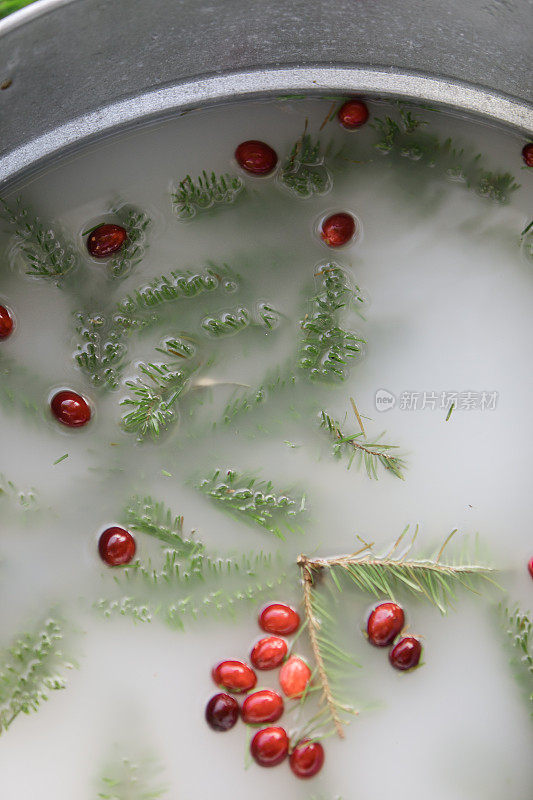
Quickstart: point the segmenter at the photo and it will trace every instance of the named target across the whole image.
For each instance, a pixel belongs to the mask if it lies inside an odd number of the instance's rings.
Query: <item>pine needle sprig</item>
[[[509,642],[513,650],[512,664],[517,680],[524,688],[528,696],[529,701],[533,703],[533,624],[528,613],[523,613],[517,608],[511,610],[502,606],[500,608]],[[533,707],[531,712],[533,716]]]
[[[240,306],[220,313],[216,316],[212,315],[206,316],[201,323],[202,329],[210,336],[216,338],[235,334],[253,325],[265,328],[270,331],[275,329],[279,324],[281,317],[280,313],[274,309],[272,305],[267,302],[258,302],[255,307],[253,312],[244,306]]]
[[[75,359],[80,369],[84,372],[95,387],[118,388],[127,351],[126,344],[122,341],[123,333],[115,324],[113,320],[97,312],[91,313],[77,312],[75,316],[76,322],[76,330],[81,340],[77,347]]]
[[[120,251],[106,263],[109,276],[114,279],[122,279],[128,276],[142,260],[146,247],[147,231],[152,221],[145,212],[132,206],[127,205],[114,208],[112,213],[119,223],[127,232],[127,239]]]
[[[6,649],[0,652],[0,733],[5,732],[20,713],[29,714],[38,710],[41,703],[48,700],[50,692],[66,688],[66,680],[62,671],[73,667],[74,663],[65,655],[62,645],[65,634],[65,623],[56,616],[49,616],[37,630],[21,635]]]
[[[100,800],[158,800],[166,794],[166,788],[160,782],[160,777],[162,770],[160,765],[152,759],[145,758],[137,762],[124,757],[118,763],[110,765],[106,768],[105,773],[100,780],[101,786],[97,796]]]
[[[344,330],[340,325],[340,313],[350,308],[360,308],[365,301],[358,286],[351,285],[345,272],[337,263],[330,262],[319,269],[315,276],[320,280],[320,290],[309,302],[309,310],[300,324],[302,335],[299,351],[299,366],[312,379],[327,380],[336,379],[343,380],[347,377],[349,361],[361,355],[364,339],[353,332]]]
[[[331,187],[332,183],[331,176],[325,165],[321,149],[320,141],[313,142],[311,136],[304,131],[295,144],[280,171],[280,181],[295,195],[302,198],[308,198],[316,194],[325,194]]]
[[[196,488],[237,519],[250,525],[257,525],[269,531],[279,538],[285,539],[284,530],[293,533],[302,531],[299,521],[305,517],[306,507],[306,499],[304,494],[298,500],[276,490],[271,482],[248,476],[232,469],[217,469],[213,475],[200,481]]]
[[[0,206],[3,210],[1,216],[13,227],[17,243],[17,247],[24,257],[28,267],[26,271],[29,275],[59,282],[63,278],[77,266],[77,259],[73,246],[65,244],[51,228],[47,228],[33,212],[22,204],[20,197],[13,208],[0,198]]]
[[[126,507],[125,520],[128,529],[146,534],[171,547],[176,554],[181,557],[188,556],[197,551],[200,545],[190,537],[186,539],[183,534],[183,516],[175,516],[170,509],[166,507],[164,503],[155,501],[150,497],[133,496]]]
[[[351,434],[346,434],[342,432],[339,422],[334,419],[323,409],[319,416],[320,427],[326,430],[331,436],[333,440],[333,453],[335,457],[340,458],[344,455],[348,456],[348,470],[355,460],[358,465],[364,465],[368,477],[378,479],[377,465],[379,464],[399,478],[403,479],[403,470],[406,464],[402,457],[391,453],[397,446],[380,443],[379,439],[374,442],[369,442],[362,431]]]
[[[243,391],[237,390],[225,407],[222,416],[222,423],[227,424],[232,424],[244,414],[263,406],[278,393],[287,388],[291,388],[295,386],[297,379],[291,367],[279,367],[266,375],[263,381],[254,389]]]
[[[189,174],[179,182],[176,189],[172,195],[173,206],[177,217],[182,220],[192,218],[198,213],[212,208],[218,205],[227,205],[232,204],[237,196],[244,189],[244,183],[240,177],[231,175],[226,173],[218,176],[213,172],[209,175],[204,170],[195,183]]]

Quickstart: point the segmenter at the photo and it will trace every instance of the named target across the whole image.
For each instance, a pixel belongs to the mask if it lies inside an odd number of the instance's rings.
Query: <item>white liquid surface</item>
[[[0,300],[16,311],[17,329],[11,338],[0,343],[0,356],[27,369],[35,401],[44,405],[54,387],[71,387],[89,397],[97,411],[88,428],[72,432],[52,421],[31,424],[24,414],[1,408],[0,473],[21,488],[36,487],[36,509],[22,514],[9,498],[0,499],[0,646],[31,626],[57,600],[83,633],[73,646],[80,668],[68,673],[68,689],[53,693],[36,714],[18,717],[0,740],[0,783],[2,800],[91,800],[103,789],[97,781],[109,759],[152,752],[164,767],[161,778],[170,800],[305,798],[474,800],[529,800],[533,776],[530,707],[513,678],[505,637],[494,610],[499,600],[530,610],[533,584],[525,566],[531,555],[531,342],[532,274],[519,246],[531,204],[531,175],[520,167],[521,140],[508,133],[425,111],[431,130],[483,153],[488,170],[511,171],[523,185],[505,206],[497,205],[413,162],[417,179],[405,180],[410,162],[391,168],[390,159],[375,151],[373,163],[335,172],[332,192],[307,200],[295,199],[271,178],[244,177],[247,194],[234,205],[183,223],[173,216],[169,191],[177,179],[207,171],[239,173],[232,156],[237,143],[254,137],[270,143],[283,158],[308,122],[315,136],[331,102],[317,101],[244,104],[196,112],[112,139],[55,166],[23,187],[22,196],[44,220],[70,234],[80,250],[79,295],[24,276],[7,232],[2,238]],[[204,723],[204,706],[214,690],[210,668],[223,658],[246,658],[259,632],[255,618],[262,601],[241,610],[236,622],[206,617],[179,633],[156,619],[146,625],[117,617],[106,621],[90,608],[93,600],[117,592],[95,549],[98,533],[110,524],[122,524],[124,503],[136,492],[164,501],[212,552],[279,551],[286,579],[269,599],[300,603],[297,553],[328,555],[357,550],[356,533],[384,552],[407,524],[420,525],[419,548],[430,553],[454,527],[463,535],[480,535],[506,593],[480,598],[461,593],[448,617],[412,596],[403,602],[411,631],[423,636],[424,666],[409,675],[392,671],[385,652],[369,646],[360,631],[373,598],[350,591],[342,595],[339,612],[346,646],[362,665],[353,675],[353,703],[361,712],[346,731],[346,740],[327,739],[325,768],[312,782],[297,781],[286,764],[271,770],[244,766],[247,737],[242,722],[226,735],[214,734]],[[362,318],[345,322],[366,338],[365,358],[352,367],[347,381],[320,392],[328,411],[357,431],[349,399],[354,396],[372,437],[387,429],[384,441],[399,445],[408,463],[403,482],[380,469],[378,482],[332,458],[330,444],[313,417],[292,419],[280,394],[276,426],[268,409],[243,416],[241,423],[187,439],[187,423],[157,443],[140,445],[118,426],[125,389],[109,393],[97,391],[74,363],[73,312],[83,308],[82,296],[95,295],[87,311],[104,310],[97,301],[115,302],[153,278],[176,269],[201,270],[209,260],[230,265],[243,278],[237,294],[216,292],[168,304],[165,324],[130,340],[127,380],[164,336],[191,330],[205,314],[267,299],[283,316],[279,328],[267,334],[256,328],[203,345],[217,353],[217,362],[202,377],[256,386],[268,370],[294,356],[316,266],[332,258],[342,265],[371,300]],[[219,465],[270,478],[279,490],[303,489],[311,510],[304,532],[279,543],[269,532],[234,522],[190,485],[191,476],[208,475]],[[124,282],[109,282],[102,267],[84,253],[80,232],[98,221],[117,197],[143,209],[154,219],[144,260]],[[400,394],[453,391],[498,392],[494,410],[455,410],[447,423],[445,409],[402,410]],[[312,231],[322,213],[345,208],[356,214],[363,232],[348,249],[329,252]],[[350,134],[331,122],[320,137],[355,148],[376,135],[369,127]],[[217,420],[230,390],[215,386],[202,418]],[[387,414],[375,409],[374,395],[381,388],[393,393],[398,402]],[[142,561],[159,549],[140,533],[137,554]],[[259,685],[276,686],[276,672],[260,674]],[[384,117],[389,107],[372,103],[370,113]],[[303,635],[297,651],[310,655]],[[266,419],[270,435],[256,428]]]

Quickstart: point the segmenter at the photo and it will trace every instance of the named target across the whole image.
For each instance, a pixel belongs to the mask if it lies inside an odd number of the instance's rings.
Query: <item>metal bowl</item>
[[[530,0],[353,0],[187,0],[54,0],[42,0],[0,21],[0,187],[42,166],[50,159],[96,137],[192,107],[254,97],[290,94],[359,94],[424,101],[529,132],[533,130],[533,101],[530,77]]]

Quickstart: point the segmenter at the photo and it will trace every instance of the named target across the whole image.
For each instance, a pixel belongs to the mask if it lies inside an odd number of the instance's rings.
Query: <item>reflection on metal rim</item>
[[[50,158],[98,137],[138,123],[196,107],[230,101],[297,93],[316,95],[360,93],[373,96],[406,98],[484,117],[489,121],[506,124],[525,132],[533,130],[533,112],[531,108],[507,97],[464,84],[417,74],[352,67],[321,67],[288,68],[229,73],[219,76],[209,77],[151,91],[129,99],[123,100],[73,120],[5,154],[0,161],[0,184],[19,178],[25,170],[42,164]]]

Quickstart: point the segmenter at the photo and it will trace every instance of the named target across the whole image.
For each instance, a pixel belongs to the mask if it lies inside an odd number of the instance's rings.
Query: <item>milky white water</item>
[[[533,276],[519,239],[531,210],[531,176],[522,166],[520,136],[428,111],[419,112],[442,141],[448,136],[481,156],[484,169],[512,173],[522,185],[505,206],[494,203],[418,162],[384,155],[370,146],[377,134],[369,125],[351,134],[330,121],[319,136],[336,153],[344,143],[349,154],[331,166],[333,189],[309,199],[294,198],[275,178],[246,177],[232,160],[236,144],[247,139],[264,139],[284,158],[307,124],[315,137],[332,101],[292,101],[236,105],[195,112],[110,139],[55,165],[22,187],[23,201],[78,248],[80,267],[62,286],[28,277],[7,225],[0,238],[0,301],[16,312],[16,332],[0,344],[0,382],[44,410],[43,420],[1,399],[0,474],[22,491],[34,487],[35,499],[25,511],[9,489],[0,499],[0,646],[37,624],[56,602],[77,631],[66,647],[80,667],[67,673],[68,688],[54,693],[32,716],[20,715],[0,738],[0,783],[2,800],[95,799],[117,758],[153,756],[162,767],[155,780],[169,800],[303,798],[463,800],[530,797],[532,733],[529,704],[512,676],[506,640],[495,609],[500,600],[530,610],[533,586],[525,565],[531,556],[531,319]],[[504,592],[477,598],[460,591],[455,610],[445,617],[421,599],[402,597],[411,631],[424,637],[424,666],[409,675],[391,670],[385,652],[369,646],[360,632],[371,598],[351,590],[343,593],[338,611],[343,643],[361,663],[350,682],[351,700],[360,712],[341,741],[327,738],[325,769],[310,782],[298,781],[285,764],[271,770],[245,766],[247,735],[242,722],[225,735],[213,733],[204,722],[204,705],[214,691],[209,670],[223,658],[246,658],[258,632],[255,615],[266,599],[300,603],[301,592],[295,560],[299,552],[327,555],[356,550],[358,534],[384,551],[407,524],[420,525],[419,548],[430,553],[452,529],[479,540],[497,569]],[[127,595],[97,556],[96,538],[108,524],[124,524],[123,507],[136,492],[165,502],[213,553],[279,552],[282,585],[241,607],[235,622],[212,614],[177,632],[157,618],[146,624],[118,616],[106,620],[92,607],[96,600]],[[212,430],[236,383],[256,387],[268,371],[293,361],[318,266],[334,258],[367,297],[362,318],[348,311],[342,324],[365,338],[364,356],[350,366],[348,379],[331,386],[300,385],[293,394],[280,392],[261,408]],[[230,266],[239,284],[166,304],[158,324],[127,339],[129,350],[120,388],[111,392],[94,387],[76,363],[75,311],[103,312],[151,279],[174,270],[203,270],[209,261]],[[193,380],[190,396],[204,401],[190,420],[182,407],[180,423],[155,443],[140,444],[120,427],[121,401],[140,361],[165,360],[153,350],[165,337],[185,332],[198,342],[204,367]],[[220,467],[231,467],[271,480],[278,490],[300,497],[304,491],[310,511],[302,533],[288,534],[284,543],[263,529],[234,521],[194,488],[193,482]],[[104,264],[89,259],[80,233],[104,219],[117,199],[143,209],[152,220],[143,261],[123,281],[109,281]],[[385,441],[398,445],[407,462],[404,482],[378,467],[379,481],[331,456],[331,442],[316,424],[317,409],[326,407],[351,432],[357,431],[350,396],[365,417],[370,440],[386,429]],[[169,189],[188,173],[194,178],[204,169],[243,175],[246,192],[233,204],[182,223],[173,215]],[[264,301],[281,314],[274,331],[256,325],[229,337],[209,338],[198,324],[207,316]],[[46,415],[50,392],[67,386],[89,397],[96,412],[87,428],[71,431]],[[358,237],[350,247],[332,252],[319,241],[313,228],[325,212],[349,209],[361,223]],[[161,546],[142,533],[136,535],[140,562],[161,559]],[[485,391],[489,407],[466,409],[467,395],[460,395],[448,421],[441,393],[466,392],[476,407]],[[385,412],[375,406],[378,389],[395,395],[395,406]],[[399,117],[396,109],[374,102],[371,115]],[[276,686],[275,671],[260,674],[259,685]],[[310,656],[304,633],[297,651]],[[212,576],[205,591],[219,588]]]

